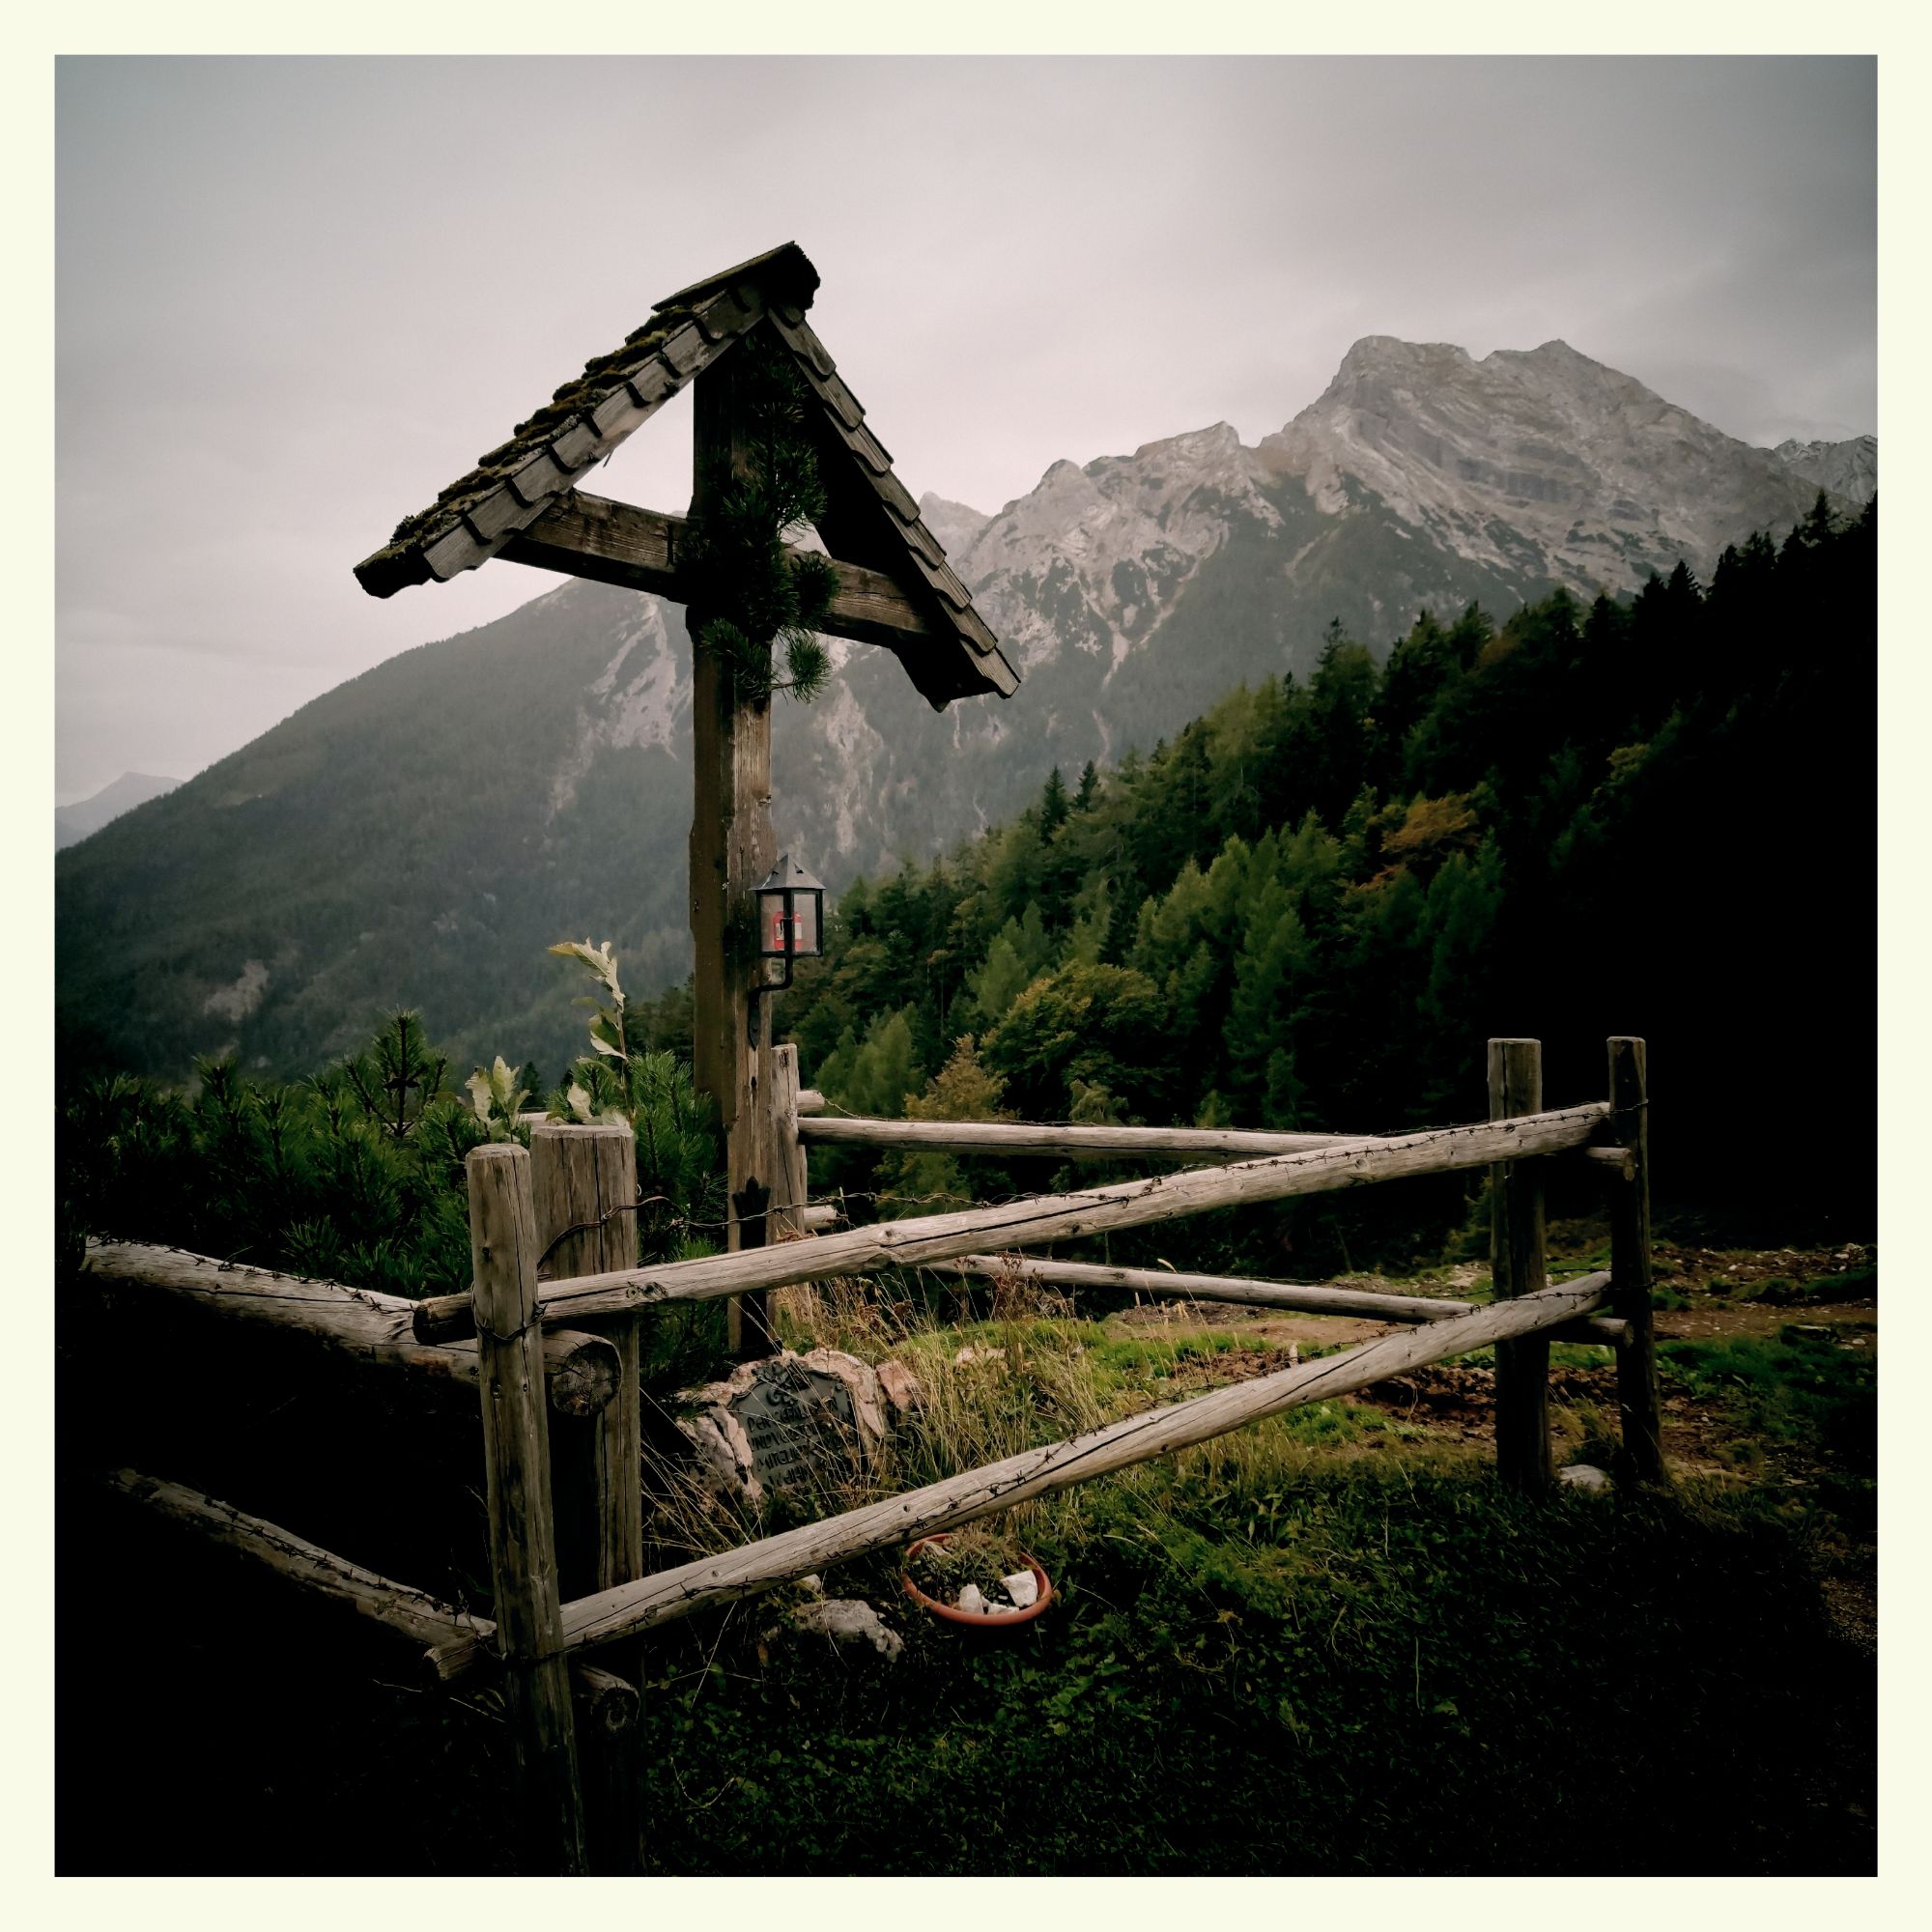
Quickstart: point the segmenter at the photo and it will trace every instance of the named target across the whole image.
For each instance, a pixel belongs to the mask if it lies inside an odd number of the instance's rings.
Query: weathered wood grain
[[[1319,1149],[1021,1200],[997,1206],[858,1228],[749,1254],[731,1254],[556,1285],[546,1299],[546,1320],[562,1323],[577,1316],[680,1299],[697,1299],[884,1267],[920,1265],[988,1250],[1021,1249],[1129,1226],[1146,1225],[1216,1208],[1329,1191],[1561,1151],[1586,1143],[1609,1114],[1606,1103],[1595,1102],[1535,1116],[1430,1130],[1337,1148]],[[460,1297],[442,1297],[417,1304],[418,1339],[438,1340],[462,1332],[469,1317]]]
[[[304,1337],[355,1359],[474,1385],[479,1379],[479,1352],[474,1339],[425,1347],[412,1334],[412,1320],[417,1303],[409,1298],[271,1271],[149,1244],[90,1240],[76,1287],[170,1298],[211,1314]],[[597,1334],[559,1328],[547,1331],[544,1340],[546,1390],[554,1411],[576,1418],[593,1416],[615,1397],[620,1379],[616,1347]]]
[[[808,1116],[802,1108],[798,1133],[809,1144],[923,1148],[984,1153],[1079,1155],[1097,1157],[1254,1155],[1369,1145],[1374,1136],[1194,1128],[893,1120],[859,1117]]]
[[[572,1659],[572,1684],[582,1734],[609,1741],[621,1740],[635,1730],[640,1707],[639,1689],[625,1679],[602,1667]]]
[[[586,1870],[583,1817],[568,1678],[562,1650],[546,1408],[536,1395],[541,1373],[537,1283],[538,1244],[527,1151],[515,1144],[490,1143],[468,1155],[474,1319],[479,1337],[487,1510],[498,1646],[506,1670],[506,1699],[518,1768],[524,1868],[574,1874]]]
[[[1121,1290],[1158,1296],[1228,1302],[1304,1313],[1357,1317],[1406,1323],[1445,1321],[1473,1311],[1477,1303],[1318,1285],[1284,1283],[980,1253],[932,1264],[939,1271],[992,1278],[1018,1276],[1051,1286]]]
[[[1669,1480],[1662,1446],[1662,1410],[1653,1324],[1647,1066],[1647,1043],[1641,1038],[1618,1036],[1607,1040],[1611,1114],[1610,1128],[1628,1158],[1627,1170],[1610,1180],[1612,1306],[1630,1331],[1618,1357],[1619,1405],[1624,1455],[1630,1473],[1642,1482],[1661,1486]]]
[[[410,1585],[381,1576],[281,1526],[185,1486],[123,1468],[104,1477],[107,1487],[130,1501],[221,1548],[252,1561],[297,1586],[337,1602],[357,1614],[417,1644],[437,1645],[460,1637],[473,1638],[488,1653],[495,1645],[495,1625],[490,1619],[466,1612]],[[639,1707],[637,1690],[581,1655],[569,1662],[574,1692],[595,1724],[611,1734],[635,1725]]]
[[[1310,1314],[1372,1320],[1405,1324],[1444,1321],[1473,1312],[1483,1304],[1460,1299],[1404,1295],[1389,1292],[1350,1289],[1328,1284],[1295,1284],[1059,1261],[1017,1255],[971,1255],[952,1262],[933,1264],[934,1271],[995,1279],[1018,1276],[1051,1286],[1122,1290],[1159,1297],[1215,1301]],[[1552,1338],[1608,1347],[1621,1344],[1626,1332],[1623,1322],[1590,1316],[1552,1331]]]
[[[799,1063],[797,1045],[786,1043],[773,1049],[773,1086],[770,1098],[775,1175],[775,1202],[771,1216],[774,1232],[801,1233],[825,1224],[825,1218],[808,1203],[809,1186],[807,1151],[799,1135]]]
[[[689,520],[566,489],[548,502],[542,512],[510,537],[499,553],[511,561],[659,595],[676,602],[690,604],[696,587],[681,566]],[[874,644],[929,643],[942,635],[925,611],[886,572],[834,558],[838,582],[821,629],[827,634]],[[809,554],[793,549],[794,560]]]
[[[641,1364],[638,1316],[606,1317],[602,1331],[619,1357],[616,1399],[586,1423],[558,1430],[552,1447],[557,1514],[571,1513],[571,1541],[588,1553],[588,1577],[562,1577],[563,1592],[607,1588],[641,1574],[643,1563],[641,1497]],[[530,1150],[533,1201],[544,1271],[554,1280],[635,1265],[638,1255],[636,1152],[632,1130],[624,1122],[586,1124],[545,1122],[531,1129]]]
[[[724,665],[700,647],[694,669],[694,803],[689,870],[696,960],[694,1036],[695,1083],[718,1107],[726,1151],[727,1252],[761,1245],[766,1234],[762,1212],[754,1238],[747,1239],[738,1203],[770,1196],[774,1169],[769,1097],[772,1073],[769,1015],[751,996],[752,982],[765,971],[757,952],[755,890],[778,857],[771,823],[771,706],[739,691]],[[715,494],[753,466],[738,363],[727,357],[695,385],[693,517],[705,516]],[[736,1353],[763,1352],[766,1347],[763,1304],[735,1301],[727,1311],[728,1344]],[[709,615],[699,608],[690,614],[694,639],[700,634]]]
[[[1499,1470],[1505,1481],[1522,1490],[1539,1490],[1555,1482],[1548,1411],[1548,1337],[1530,1336],[1496,1348],[1496,1451]],[[1547,1285],[1544,1171],[1534,1162],[1497,1163],[1491,1170],[1492,1284],[1497,1300],[1537,1293]],[[1489,1096],[1492,1119],[1504,1122],[1542,1111],[1541,1047],[1535,1039],[1495,1039],[1488,1041]]]
[[[1331,1399],[1426,1364],[1570,1322],[1599,1306],[1610,1286],[1607,1271],[1374,1341],[1319,1360],[1155,1409],[730,1551],[661,1571],[636,1583],[563,1606],[564,1642],[571,1650],[616,1641],[719,1603],[756,1594],[781,1582],[988,1516],[1017,1503],[1179,1450],[1302,1404]],[[444,1679],[458,1679],[483,1659],[482,1645],[459,1637],[430,1653],[431,1666]]]
[[[495,1626],[489,1619],[474,1617],[411,1586],[394,1581],[318,1546],[282,1527],[187,1487],[123,1468],[105,1478],[110,1488],[166,1520],[192,1530],[209,1541],[240,1552],[295,1584],[335,1600],[365,1618],[414,1641],[435,1645],[465,1635],[486,1645],[494,1639]]]
[[[618,1397],[589,1424],[560,1424],[553,1434],[553,1463],[562,1596],[611,1588],[643,1575],[641,1316],[630,1314],[606,1318],[597,1324],[618,1350],[621,1365]],[[553,1280],[634,1265],[638,1257],[636,1145],[627,1122],[588,1124],[547,1122],[531,1129],[532,1190],[543,1269]],[[582,1685],[578,1685],[581,1723],[578,1736],[588,1854],[601,1875],[635,1875],[639,1869],[641,1820],[632,1737],[639,1702],[633,1687],[613,1676],[609,1690],[585,1707]]]

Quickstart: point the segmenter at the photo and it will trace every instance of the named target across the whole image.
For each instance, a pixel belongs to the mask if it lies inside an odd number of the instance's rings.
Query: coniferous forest
[[[1725,551],[1705,587],[1683,566],[1625,602],[1554,594],[1497,622],[1474,606],[1448,622],[1424,612],[1385,659],[1335,628],[1313,677],[1242,687],[1151,753],[1048,781],[1035,805],[949,858],[850,885],[829,915],[824,957],[801,962],[776,1021],[799,1044],[805,1077],[839,1108],[866,1115],[1167,1122],[1379,1132],[1483,1118],[1488,1037],[1540,1037],[1548,1105],[1601,1094],[1606,1035],[1649,1040],[1657,1201],[1686,1234],[1763,1243],[1862,1238],[1873,1229],[1875,507],[1836,524],[1822,497],[1804,526]],[[64,1112],[63,1238],[104,1233],[162,1239],[412,1293],[458,1280],[464,1260],[461,1156],[485,1128],[453,1097],[465,1072],[395,1022],[367,1051],[290,1089],[206,1065],[193,1102],[86,1068]],[[1435,1260],[1466,1229],[1481,1247],[1480,1180],[1453,1175],[1198,1223],[1191,1264],[1295,1275]],[[839,1188],[854,1218],[924,1212],[1074,1181],[1051,1160],[992,1162],[834,1148],[813,1154],[813,1191]],[[680,1153],[653,1187],[692,1208],[717,1191],[694,1140],[705,1111],[689,1088],[691,993],[680,987],[630,1007],[633,1044],[652,1052]],[[503,1040],[527,1103],[540,1104],[557,1074]],[[1769,1126],[1814,1119],[1801,1160],[1773,1158]],[[395,1082],[439,1133],[419,1136],[384,1118]],[[712,1224],[702,1214],[679,1226],[700,1247]]]
[[[1836,526],[1822,497],[1803,526],[1725,550],[1706,586],[1682,565],[1625,603],[1555,593],[1498,623],[1474,606],[1447,622],[1424,612],[1385,661],[1336,628],[1308,685],[1270,678],[1237,690],[1150,754],[1049,781],[1034,806],[947,861],[851,886],[782,1012],[810,1079],[853,1113],[1160,1122],[1378,1132],[1483,1117],[1486,1037],[1540,1037],[1549,1105],[1599,1094],[1607,1034],[1649,1038],[1659,1199],[1738,1237],[1834,1236],[1872,1226],[1876,507]],[[1340,1199],[1311,1215],[1292,1246],[1302,1261],[1348,1264],[1373,1236]],[[928,1156],[886,1168],[903,1202],[967,1182],[954,1164]],[[1452,1177],[1397,1234],[1428,1243],[1462,1199]],[[1775,1161],[1755,1125],[1797,1122],[1812,1120],[1803,1162]]]

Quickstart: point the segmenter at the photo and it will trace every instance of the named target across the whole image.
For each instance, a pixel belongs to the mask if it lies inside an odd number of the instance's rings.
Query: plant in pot
[[[940,1620],[968,1628],[1007,1628],[1032,1621],[1052,1602],[1052,1586],[1041,1565],[1006,1531],[977,1523],[955,1532],[935,1534],[913,1543],[906,1551],[902,1577],[904,1593]]]

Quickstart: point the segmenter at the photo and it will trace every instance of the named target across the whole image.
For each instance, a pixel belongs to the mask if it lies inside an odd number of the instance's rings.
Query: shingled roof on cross
[[[374,596],[455,576],[495,556],[690,601],[678,558],[687,520],[586,495],[573,487],[672,397],[760,326],[785,346],[818,405],[810,425],[829,508],[817,527],[840,579],[824,630],[895,650],[920,693],[938,710],[959,696],[1010,695],[1020,681],[904,487],[826,349],[805,319],[820,278],[803,250],[790,242],[667,297],[618,349],[592,360],[498,445],[395,529],[388,543],[355,567],[355,578]]]

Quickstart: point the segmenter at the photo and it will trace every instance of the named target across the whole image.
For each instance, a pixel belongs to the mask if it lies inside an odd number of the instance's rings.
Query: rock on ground
[[[874,1658],[887,1663],[896,1661],[903,1652],[903,1639],[883,1622],[872,1605],[861,1600],[819,1599],[801,1605],[792,1615],[792,1625],[802,1633],[823,1635],[835,1649],[867,1662]]]

